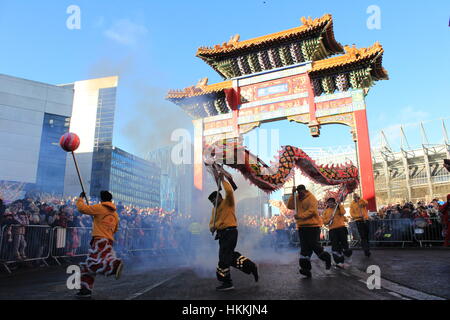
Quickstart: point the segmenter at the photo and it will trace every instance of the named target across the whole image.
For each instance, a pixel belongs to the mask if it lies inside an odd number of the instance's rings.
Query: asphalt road
[[[287,250],[277,253],[272,252],[259,255],[258,263],[261,277],[259,282],[255,283],[252,276],[244,274],[237,270],[231,271],[236,290],[227,292],[214,291],[217,284],[215,277],[214,259],[203,260],[199,254],[196,266],[183,266],[178,260],[177,267],[167,265],[163,262],[157,264],[161,267],[150,267],[148,263],[143,261],[128,262],[122,278],[118,280],[98,276],[93,299],[102,300],[211,300],[316,300],[321,299],[344,300],[373,300],[450,299],[450,250],[415,250],[400,249],[396,250],[374,250],[371,259],[364,258],[361,251],[355,251],[351,268],[344,270],[333,268],[330,273],[325,272],[323,262],[313,258],[313,279],[301,279],[298,273],[298,252],[294,250]],[[68,276],[65,267],[54,266],[37,269],[16,271],[11,275],[0,274],[0,299],[42,299],[69,300],[74,299],[75,291],[67,289],[66,282]],[[369,265],[379,265],[381,272],[381,289],[369,289],[366,280],[369,274],[365,272]]]

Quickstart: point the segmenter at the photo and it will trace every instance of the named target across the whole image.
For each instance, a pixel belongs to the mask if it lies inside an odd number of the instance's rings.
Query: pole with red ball
[[[77,150],[80,144],[80,140],[78,136],[74,133],[67,132],[62,136],[60,140],[60,144],[61,148],[67,152],[71,152],[80,183],[83,194],[84,193],[87,204],[89,205],[89,201],[85,192],[85,191],[82,179],[76,159],[74,152],[76,150]]]

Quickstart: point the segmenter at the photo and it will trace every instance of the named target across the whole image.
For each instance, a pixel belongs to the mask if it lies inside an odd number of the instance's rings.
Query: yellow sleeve
[[[225,199],[223,200],[227,201],[230,206],[234,206],[234,192],[232,187],[230,183],[226,181],[222,181],[224,182],[222,183],[225,190]]]
[[[339,205],[339,210],[338,214],[341,214],[339,215],[344,216],[346,212],[344,207],[341,205]]]
[[[360,200],[361,206],[366,207],[368,205],[368,201],[364,200],[366,199],[362,199]]]
[[[83,214],[90,215],[95,215],[99,214],[99,211],[94,209],[96,208],[95,207],[99,205],[90,206],[86,205],[83,199],[84,198],[79,198],[77,201],[76,205],[79,212]]]
[[[308,202],[309,205],[307,210],[306,210],[298,215],[302,219],[307,219],[315,215],[318,211],[318,201],[313,196]]]
[[[328,224],[331,218],[330,210],[326,209],[323,214],[322,219],[324,224]]]

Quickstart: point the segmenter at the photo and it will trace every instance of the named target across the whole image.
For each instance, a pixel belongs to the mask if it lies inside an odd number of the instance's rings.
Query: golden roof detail
[[[339,68],[356,63],[371,60],[373,60],[368,62],[376,62],[376,66],[373,66],[375,72],[382,78],[388,79],[388,73],[381,65],[381,61],[375,59],[381,59],[384,50],[380,43],[376,42],[373,46],[366,48],[357,48],[353,45],[352,47],[348,46],[344,47],[346,54],[312,62],[312,69],[308,72],[313,73],[335,68]],[[170,90],[167,96],[168,99],[174,98],[175,99],[199,96],[207,94],[219,92],[232,87],[232,81],[226,81],[214,84],[208,85],[208,78],[203,78],[194,86],[188,87],[182,90]]]
[[[344,46],[345,54],[343,55],[333,57],[326,59],[315,61],[313,63],[312,70],[309,72],[315,72],[333,68],[340,67],[364,60],[380,58],[384,52],[383,48],[379,42],[376,42],[374,45],[368,48],[356,48],[354,44],[352,47],[348,46]],[[387,78],[387,71],[381,67],[382,71]]]
[[[213,47],[200,47],[197,51],[197,56],[208,55],[213,55],[223,53],[231,52],[235,50],[248,48],[276,40],[281,40],[294,35],[300,35],[311,31],[315,29],[319,29],[323,27],[329,26],[329,23],[332,23],[332,16],[326,13],[323,17],[314,19],[314,20],[310,17],[307,18],[303,17],[300,19],[303,25],[286,30],[243,41],[239,41],[240,37],[239,35],[234,36],[227,42],[225,42],[221,45],[216,45]]]
[[[170,99],[177,99],[191,97],[199,96],[207,94],[220,92],[226,89],[232,88],[232,81],[226,81],[214,84],[208,85],[208,78],[202,78],[195,86],[191,86],[181,90],[170,90],[165,98]]]

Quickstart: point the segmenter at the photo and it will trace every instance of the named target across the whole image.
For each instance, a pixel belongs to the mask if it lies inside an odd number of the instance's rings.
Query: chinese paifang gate
[[[259,163],[236,167],[245,177],[264,191],[269,192],[277,188],[290,177],[292,167],[297,167],[318,183],[345,186],[348,190],[356,187],[358,169],[360,174],[360,185],[363,198],[368,201],[368,209],[376,212],[375,188],[365,98],[377,80],[388,80],[388,74],[382,65],[384,49],[378,42],[367,48],[341,45],[334,36],[332,15],[327,14],[317,19],[301,18],[302,25],[286,30],[248,40],[241,41],[238,34],[227,42],[211,47],[200,47],[195,54],[213,68],[225,81],[210,85],[206,77],[195,85],[181,90],[170,90],[166,98],[177,105],[193,118],[194,132],[194,186],[202,191],[204,180],[203,154],[207,148],[224,139],[240,141],[243,135],[267,122],[287,120],[308,125],[312,136],[319,137],[322,124],[339,124],[348,126],[356,146],[359,169],[347,164],[342,168],[317,166],[301,150],[294,147],[285,147],[279,159],[280,171],[274,174],[259,174],[258,170],[265,166]]]

